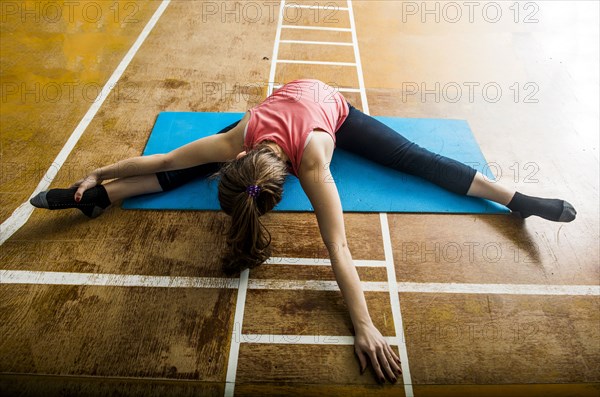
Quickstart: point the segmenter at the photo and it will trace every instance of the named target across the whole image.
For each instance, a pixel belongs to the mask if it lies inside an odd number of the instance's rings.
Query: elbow
[[[348,250],[348,245],[346,240],[339,240],[335,241],[330,241],[326,243],[327,248],[330,258],[338,258],[338,257],[346,255],[346,254]]]
[[[167,171],[171,170],[173,165],[172,156],[171,157],[168,153],[166,154],[157,154],[155,155],[157,159],[156,166],[156,171],[154,172],[160,172]]]

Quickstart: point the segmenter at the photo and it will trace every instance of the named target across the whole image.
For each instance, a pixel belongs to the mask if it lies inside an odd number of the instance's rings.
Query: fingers
[[[74,198],[76,202],[79,202],[81,199],[84,193],[88,188],[88,184],[89,183],[85,182],[81,184],[75,193],[75,194]]]
[[[356,341],[355,352],[359,358],[361,367],[361,375],[366,367],[366,356],[370,361],[377,378],[380,383],[385,383],[386,376],[393,383],[397,382],[397,378],[402,374],[400,358],[398,356],[383,336],[375,328],[369,329],[363,334],[359,334]]]
[[[400,374],[402,373],[401,366],[401,362],[400,360],[393,349],[388,345],[386,345],[387,350],[389,354],[390,361],[392,362],[393,366],[394,369]]]
[[[363,352],[361,350],[357,349],[355,349],[355,353],[356,353],[359,359],[360,367],[360,371],[361,375],[363,374],[365,370],[367,365],[367,361],[365,356]]]
[[[390,365],[390,361],[392,362],[394,361],[389,360],[387,356],[387,349],[384,347],[382,347],[377,350],[377,355],[385,372],[390,380],[394,383],[398,380],[392,369]]]
[[[381,383],[385,382],[385,377],[380,366],[376,351],[374,349],[369,351],[369,357],[374,370],[378,380]]]
[[[79,186],[79,187],[75,193],[74,197],[75,201],[79,202],[81,199],[85,191],[99,183],[98,179],[97,178],[90,175],[76,182],[72,187],[76,187]]]

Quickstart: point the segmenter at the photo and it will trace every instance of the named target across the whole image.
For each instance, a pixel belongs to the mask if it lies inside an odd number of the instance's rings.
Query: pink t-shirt
[[[345,98],[334,88],[314,79],[299,79],[288,83],[277,90],[260,104],[250,109],[250,117],[244,133],[244,146],[247,151],[263,140],[271,140],[278,144],[290,159],[291,165],[289,171],[297,177],[299,171],[303,153],[310,134],[316,128],[322,129],[331,135],[335,148],[336,139],[335,134],[347,117],[349,112],[349,108]]]

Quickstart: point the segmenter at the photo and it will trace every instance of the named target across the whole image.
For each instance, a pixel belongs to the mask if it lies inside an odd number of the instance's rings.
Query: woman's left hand
[[[367,367],[367,355],[369,359],[378,379],[381,383],[385,382],[384,372],[392,382],[396,382],[397,378],[401,373],[400,360],[388,343],[375,326],[369,325],[356,330],[355,334],[355,352],[359,359],[361,367],[361,375]]]

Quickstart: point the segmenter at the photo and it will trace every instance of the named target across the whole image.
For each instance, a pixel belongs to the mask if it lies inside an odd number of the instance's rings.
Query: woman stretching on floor
[[[327,248],[336,279],[348,308],[355,331],[355,351],[364,372],[368,357],[380,381],[384,381],[384,373],[394,383],[401,372],[399,358],[372,323],[358,276],[347,244],[342,209],[336,186],[329,172],[329,166],[335,146],[397,170],[418,176],[458,194],[484,198],[504,205],[523,218],[535,215],[552,221],[569,222],[575,219],[576,211],[570,203],[562,200],[531,197],[491,182],[474,169],[460,162],[431,152],[408,140],[400,134],[350,105],[341,94],[318,80],[302,79],[286,84],[261,103],[248,111],[241,120],[227,127],[218,133],[192,142],[168,153],[130,158],[96,170],[67,189],[50,189],[29,200],[35,207],[54,209],[77,208],[90,217],[98,217],[111,203],[133,196],[170,190],[195,178],[204,176],[219,177],[218,196],[222,210],[233,218],[227,238],[229,249],[223,259],[223,270],[229,274],[259,265],[269,258],[271,237],[258,218],[270,211],[280,202],[287,172],[297,176],[314,209],[322,238]],[[103,185],[102,180],[116,179]]]

